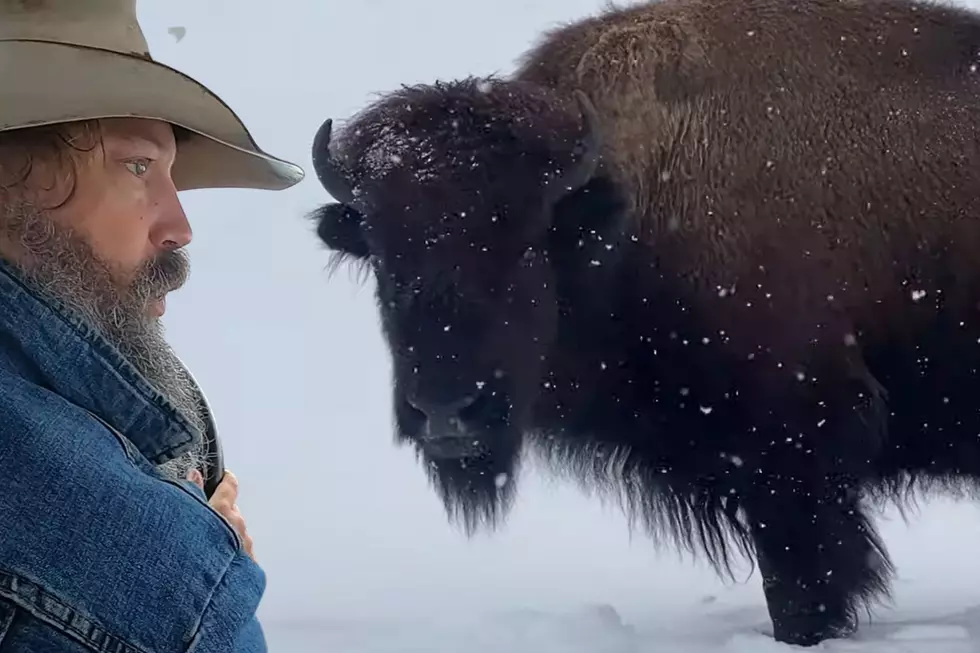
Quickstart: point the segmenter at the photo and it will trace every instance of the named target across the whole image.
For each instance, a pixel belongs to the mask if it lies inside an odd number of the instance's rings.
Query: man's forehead
[[[174,148],[175,140],[173,127],[167,122],[158,120],[138,118],[111,118],[100,121],[103,137],[119,141],[140,142],[148,142],[162,149]]]

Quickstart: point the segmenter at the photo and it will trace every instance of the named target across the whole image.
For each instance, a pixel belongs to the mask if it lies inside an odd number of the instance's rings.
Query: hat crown
[[[0,41],[37,40],[103,49],[146,58],[150,57],[147,43],[137,20],[136,9],[136,0],[0,0]]]

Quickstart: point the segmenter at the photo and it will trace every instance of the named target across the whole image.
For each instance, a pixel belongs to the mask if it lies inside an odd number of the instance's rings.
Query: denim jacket
[[[255,612],[265,589],[265,573],[245,553],[240,539],[228,522],[209,506],[202,491],[192,483],[168,480],[154,466],[177,456],[202,437],[103,337],[24,285],[13,268],[0,259],[0,651],[22,653],[175,653],[262,652],[267,646]]]

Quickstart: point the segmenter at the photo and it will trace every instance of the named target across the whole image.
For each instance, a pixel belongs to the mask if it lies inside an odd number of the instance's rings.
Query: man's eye
[[[126,162],[126,165],[135,176],[142,177],[148,170],[150,161],[143,159]]]

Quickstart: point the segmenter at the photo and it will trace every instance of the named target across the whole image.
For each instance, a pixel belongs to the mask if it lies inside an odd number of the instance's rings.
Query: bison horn
[[[316,133],[312,148],[312,158],[314,169],[321,184],[326,191],[338,201],[344,204],[350,205],[354,203],[354,195],[352,186],[341,168],[331,158],[329,149],[332,133],[332,119],[327,119],[320,127]]]
[[[547,183],[550,189],[549,196],[550,203],[558,201],[562,196],[583,186],[592,178],[598,165],[601,148],[601,139],[598,116],[593,104],[585,93],[580,90],[575,90],[576,101],[582,115],[583,128],[582,147],[579,159],[559,177]]]

